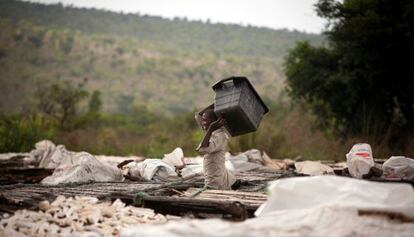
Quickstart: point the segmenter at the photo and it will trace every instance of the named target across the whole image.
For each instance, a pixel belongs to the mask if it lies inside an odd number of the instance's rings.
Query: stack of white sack
[[[127,157],[119,157],[95,156],[85,152],[75,152],[69,151],[62,145],[55,145],[52,141],[44,140],[35,144],[35,149],[28,153],[27,162],[37,163],[39,168],[55,169],[53,174],[42,180],[41,184],[53,185],[71,183],[100,182],[117,181],[124,181],[123,172],[133,177],[139,177],[149,181],[162,181],[175,180],[180,177],[185,178],[203,175],[203,157],[189,158],[184,159],[183,150],[179,147],[175,149],[170,153],[164,155],[163,159],[146,159],[142,157],[131,156]],[[233,156],[227,152],[225,165],[227,169],[234,173],[252,170],[263,166],[263,160],[261,152],[255,148]],[[125,160],[133,160],[121,169],[116,166]]]

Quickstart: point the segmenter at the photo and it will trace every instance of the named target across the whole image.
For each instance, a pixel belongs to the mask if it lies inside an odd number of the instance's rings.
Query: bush
[[[353,136],[374,137],[383,144],[393,149],[395,153],[405,149],[414,134],[414,99],[412,95],[414,86],[413,80],[406,80],[412,77],[412,61],[397,59],[408,58],[414,53],[412,45],[414,39],[412,14],[414,7],[414,2],[406,0],[401,1],[351,0],[340,1],[332,0],[319,0],[316,6],[318,15],[328,20],[328,27],[325,33],[328,41],[326,46],[317,47],[305,42],[298,43],[287,55],[285,63],[285,69],[291,96],[298,101],[306,101],[319,120],[319,125],[332,130],[341,138],[347,139]]]
[[[28,39],[33,45],[34,46],[37,48],[41,48],[43,46],[44,42],[43,43],[44,33],[42,32],[36,32],[30,35],[28,35]]]
[[[71,51],[73,47],[75,41],[73,37],[71,36],[67,36],[66,38],[60,39],[60,46],[63,51],[65,54],[69,54]]]
[[[77,107],[80,102],[88,96],[87,90],[84,90],[84,84],[78,84],[76,87],[67,81],[64,82],[58,82],[39,89],[37,92],[38,101],[38,109],[45,114],[55,119],[59,122],[60,128],[65,129],[71,128],[73,120],[77,114]]]
[[[33,148],[35,143],[41,140],[46,139],[53,139],[55,134],[55,126],[54,122],[43,117],[38,115],[36,115],[25,117],[14,115],[10,115],[6,116],[0,116],[0,153],[11,152],[25,152],[29,151]]]
[[[7,56],[7,52],[6,49],[0,48],[0,59],[3,58],[5,58]]]

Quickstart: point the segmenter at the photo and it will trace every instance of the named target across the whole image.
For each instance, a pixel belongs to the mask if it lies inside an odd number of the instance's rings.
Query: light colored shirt
[[[226,190],[231,189],[231,185],[236,181],[232,173],[225,168],[225,154],[227,147],[229,137],[226,132],[224,126],[212,132],[210,139],[208,147],[201,147],[201,142],[196,150],[202,155],[204,155],[203,163],[203,167],[205,179],[205,185],[210,188],[217,189],[222,189]],[[196,113],[196,120],[200,125],[200,116]]]

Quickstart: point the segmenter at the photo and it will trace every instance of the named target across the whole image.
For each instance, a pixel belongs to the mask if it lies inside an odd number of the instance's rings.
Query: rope
[[[166,188],[180,184],[184,183],[184,182],[192,179],[198,177],[198,174],[184,178],[180,179],[181,180],[171,182],[157,187],[147,188],[143,190],[138,191],[135,195],[133,199],[133,201],[134,205],[141,206],[145,197],[149,197],[150,195],[147,193],[149,192]],[[204,190],[200,191],[200,193],[205,190],[203,187]]]
[[[193,198],[197,196],[204,191],[208,189],[217,189],[217,187],[213,187],[208,185],[205,185],[205,186],[194,193],[189,197]]]
[[[141,206],[143,203],[143,199],[144,197],[148,197],[149,195],[148,193],[144,192],[137,192],[134,197],[133,200],[133,204],[136,206]]]
[[[194,193],[189,197],[193,198],[197,196],[208,188],[208,187],[206,184],[205,186]]]

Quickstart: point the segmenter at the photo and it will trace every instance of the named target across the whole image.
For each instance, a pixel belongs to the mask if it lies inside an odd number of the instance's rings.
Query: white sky
[[[191,20],[201,20],[205,21],[209,18],[211,22],[234,23],[245,25],[263,26],[275,29],[286,28],[291,30],[294,29],[307,32],[318,33],[322,31],[325,21],[317,16],[313,6],[318,0],[29,0],[33,2],[50,3],[62,2],[64,5],[73,4],[74,6],[104,9],[114,11],[119,11],[161,16],[171,18],[176,16],[181,17],[186,17]]]

